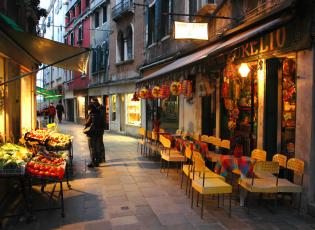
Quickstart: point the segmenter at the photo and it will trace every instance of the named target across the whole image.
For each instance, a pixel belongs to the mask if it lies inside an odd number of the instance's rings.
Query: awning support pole
[[[0,83],[0,86],[4,85],[11,82],[21,79],[27,76],[38,72],[38,71],[46,69],[46,68],[57,64],[70,59],[80,55],[87,52],[90,52],[90,49],[86,48],[86,50],[77,54],[67,57],[55,62],[45,66],[32,71],[26,73],[19,76],[13,78],[2,83]]]

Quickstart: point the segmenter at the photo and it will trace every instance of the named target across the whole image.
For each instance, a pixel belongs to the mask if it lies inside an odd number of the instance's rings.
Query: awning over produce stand
[[[278,18],[274,20],[244,32],[225,41],[222,41],[191,54],[178,59],[175,61],[163,67],[157,71],[149,75],[148,76],[137,81],[137,85],[140,85],[146,82],[148,82],[164,75],[166,75],[179,69],[202,60],[210,56],[213,56],[230,48],[248,39],[258,35],[267,31],[267,30],[272,29],[288,20],[283,18]]]
[[[45,97],[43,98],[52,99],[63,97],[63,95],[56,94],[54,91],[45,89],[40,87],[36,86],[36,93],[37,95],[41,95]]]

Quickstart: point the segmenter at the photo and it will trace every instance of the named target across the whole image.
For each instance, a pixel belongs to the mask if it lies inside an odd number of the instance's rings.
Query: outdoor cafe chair
[[[219,198],[220,194],[223,194],[223,200],[224,198],[224,194],[229,194],[229,216],[231,216],[231,202],[232,186],[224,181],[224,180],[217,178],[208,178],[206,175],[208,171],[208,169],[205,164],[205,162],[201,156],[202,155],[195,155],[194,160],[193,172],[192,185],[192,193],[191,208],[193,208],[194,198],[194,190],[197,191],[197,206],[198,208],[199,198],[199,194],[201,194],[201,218],[203,218],[204,200],[204,195],[218,195],[218,207],[219,205]]]
[[[149,148],[151,153],[153,153],[156,157],[157,153],[159,153],[161,151],[161,147],[159,143],[159,137],[157,133],[158,132],[152,131],[151,134],[151,140],[149,144],[148,142],[148,146]]]
[[[215,136],[210,136],[208,140],[209,140],[210,144],[214,147],[214,151],[209,151],[209,153],[210,159],[212,163],[215,163],[220,159],[221,155],[222,154],[218,153],[219,150],[221,146],[221,139],[219,138],[213,137]]]
[[[194,132],[192,136],[193,140],[198,141],[200,140],[200,134],[196,132]]]
[[[278,153],[273,156],[272,161],[277,162],[279,163],[280,169],[281,171],[281,168],[284,169],[288,168],[287,167],[287,157],[285,155],[281,154]],[[259,178],[271,178],[276,177],[273,174],[269,173],[257,173],[255,176]]]
[[[140,138],[138,141],[137,148],[137,152],[139,152],[139,148],[140,146],[140,151],[141,155],[143,154],[145,146],[145,129],[141,127],[141,128],[138,129],[138,134]]]
[[[298,209],[300,213],[301,206],[301,202],[303,187],[304,164],[305,163],[301,160],[296,158],[290,158],[287,162],[287,168],[288,170],[292,170],[294,173],[295,178],[298,179],[299,176],[300,178],[300,183],[294,183],[290,181],[287,179],[279,179],[278,186],[278,192],[281,193],[293,193],[291,194],[298,193],[299,195]]]
[[[220,146],[221,154],[225,154],[226,153],[230,154],[230,141],[228,140],[222,140]]]
[[[160,141],[163,147],[161,151],[161,170],[159,171],[162,171],[164,161],[167,162],[167,177],[168,175],[170,166],[170,162],[175,162],[183,164],[184,161],[185,163],[185,156],[180,153],[177,149],[171,147],[171,140],[167,138],[163,135],[160,135]]]
[[[202,142],[209,143],[209,136],[205,135],[201,135],[201,138],[200,139]]]
[[[182,130],[181,129],[177,129],[176,131],[176,135],[181,135],[182,134]]]
[[[278,181],[278,176],[280,167],[278,162],[270,161],[258,161],[254,163],[254,165],[253,172],[250,178],[240,178],[239,180],[239,184],[241,188],[248,192],[247,199],[246,198],[247,202],[248,212],[249,210],[249,199],[250,193],[258,193],[262,194],[263,193],[274,194],[275,196],[275,204],[277,203]],[[277,176],[273,178],[256,178],[256,174],[261,172],[274,174]]]

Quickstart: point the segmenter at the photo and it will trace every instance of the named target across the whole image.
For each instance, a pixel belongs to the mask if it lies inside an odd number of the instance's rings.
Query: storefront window
[[[4,137],[3,135],[5,134],[4,125],[4,91],[4,86],[1,86],[0,89],[0,143]],[[4,82],[4,63],[5,59],[1,57],[0,58],[0,82]]]
[[[178,96],[170,96],[168,99],[159,101],[159,107],[160,115],[159,113],[160,119],[160,127],[165,129],[166,131],[170,132],[174,132],[178,129],[179,125],[179,100]]]
[[[229,66],[226,67],[226,71],[222,85],[221,96],[223,101],[222,106],[222,123],[221,138],[227,139],[237,137],[243,146],[245,154],[249,154],[251,150],[257,147],[257,128],[258,106],[258,95],[257,62],[246,63],[249,69],[248,73],[242,77],[239,73],[238,70],[240,66],[234,66],[234,64],[227,64],[229,65],[233,65],[233,67]]]
[[[116,95],[112,95],[111,101],[112,107],[112,113],[111,116],[112,114],[111,119],[113,121],[117,120],[116,119]]]
[[[141,124],[141,101],[132,101],[131,99],[133,98],[133,94],[128,94],[127,97],[127,122],[129,125],[133,125],[140,126]]]
[[[294,59],[286,59],[283,61],[282,70],[283,68],[282,75],[282,118],[281,125],[282,129],[281,146],[282,150],[290,155],[293,155],[295,150],[295,137],[296,115],[296,65]]]
[[[78,114],[80,118],[84,119],[85,117],[85,97],[78,97]]]

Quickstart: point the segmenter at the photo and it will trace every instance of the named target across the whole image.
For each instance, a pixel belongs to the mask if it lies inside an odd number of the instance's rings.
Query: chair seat
[[[222,180],[225,181],[225,177],[222,176],[214,172],[209,169],[207,169],[205,173],[205,177],[206,179],[210,178],[208,179],[213,178],[217,178]],[[203,175],[202,175],[197,172],[196,174],[195,172],[195,179],[202,178]]]
[[[275,177],[272,173],[264,172],[256,172],[255,175],[257,178],[264,179],[276,179],[276,175]]]
[[[185,160],[185,156],[181,154],[178,150],[174,149],[171,149],[171,151],[167,150],[162,150],[161,153],[161,158],[165,160],[166,161],[180,162],[184,162]]]
[[[206,178],[204,182],[204,187],[203,184],[203,179],[199,178],[197,179],[192,181],[192,187],[201,194],[219,194],[232,193],[232,186],[229,184],[218,178]]]
[[[209,158],[210,156],[210,160],[211,162],[215,162],[219,161],[220,157],[222,156],[222,154],[218,154],[212,151],[211,150],[208,154]]]
[[[295,184],[286,179],[279,179],[278,182],[278,192],[287,193],[298,193],[302,192],[302,186],[300,185]]]
[[[238,169],[234,169],[233,168],[232,173],[237,175],[241,175],[241,171]]]
[[[184,164],[182,169],[183,173],[187,176],[191,174],[192,174],[192,165],[186,164]]]
[[[264,179],[258,178],[254,179],[254,183],[252,186],[252,179],[250,178],[240,178],[239,181],[239,185],[245,189],[250,192],[265,193],[275,193],[279,190],[278,189],[276,185],[276,179],[273,180],[269,178],[268,179]]]

